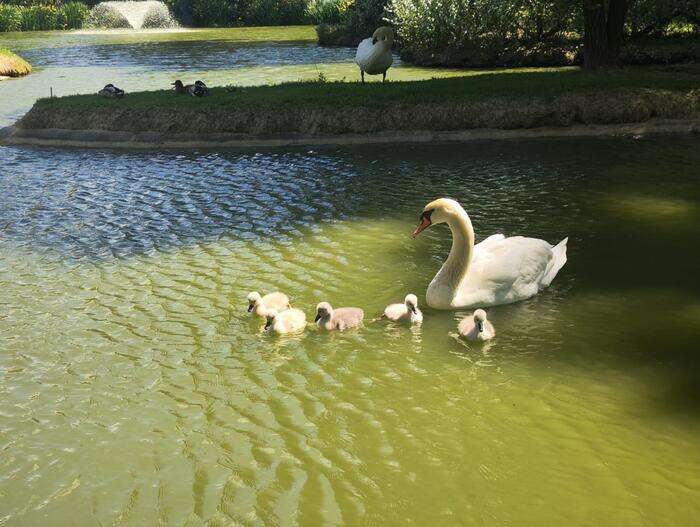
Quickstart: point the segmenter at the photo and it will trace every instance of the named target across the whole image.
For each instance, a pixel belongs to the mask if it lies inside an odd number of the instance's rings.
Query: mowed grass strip
[[[202,98],[177,95],[171,90],[165,90],[128,93],[123,99],[108,99],[92,95],[79,95],[39,100],[37,106],[89,108],[93,107],[195,107],[199,105],[212,106],[329,106],[365,106],[426,103],[473,103],[495,98],[530,99],[544,99],[570,93],[609,91],[636,89],[686,91],[700,88],[700,75],[692,70],[668,71],[661,68],[631,68],[612,72],[592,74],[576,68],[497,70],[472,72],[462,77],[414,81],[361,84],[357,82],[296,82],[274,85],[236,88],[232,92],[222,87],[212,87],[210,96]]]

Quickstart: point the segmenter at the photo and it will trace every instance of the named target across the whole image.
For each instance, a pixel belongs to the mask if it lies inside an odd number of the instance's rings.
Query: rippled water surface
[[[674,138],[579,140],[245,152],[133,152],[0,147],[0,526],[209,526],[239,525],[696,526],[700,513],[700,296],[698,230],[700,219],[700,140]],[[422,328],[375,323],[339,335],[313,331],[281,339],[262,333],[262,322],[246,314],[248,291],[284,290],[311,318],[316,302],[362,306],[370,317],[411,290],[423,300],[425,289],[449,249],[449,230],[434,227],[413,241],[409,236],[425,203],[441,194],[457,198],[471,214],[478,240],[497,232],[535,236],[555,242],[569,235],[569,262],[550,288],[530,301],[489,309],[498,337],[485,346],[468,345],[453,336],[462,313],[426,311]],[[56,48],[42,53],[51,60],[63,53]]]
[[[697,229],[700,212],[698,140],[544,142],[343,150],[243,153],[137,153],[1,148],[5,169],[0,177],[0,300],[2,456],[2,519],[7,525],[123,525],[336,524],[542,525],[546,524],[693,525],[699,513],[700,461],[697,340],[700,336]],[[438,194],[455,196],[470,210],[479,239],[493,232],[536,235],[554,241],[570,236],[570,260],[551,288],[531,301],[490,309],[499,336],[487,347],[468,346],[453,337],[459,313],[429,311],[422,329],[373,324],[357,332],[276,338],[261,333],[261,323],[245,313],[247,291],[282,289],[310,316],[317,301],[363,306],[370,315],[412,290],[422,294],[449,247],[449,231],[437,228],[414,241],[408,236],[424,203]]]

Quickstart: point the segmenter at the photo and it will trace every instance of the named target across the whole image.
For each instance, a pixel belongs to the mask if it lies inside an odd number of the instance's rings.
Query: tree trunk
[[[606,69],[619,67],[619,56],[624,36],[624,24],[630,0],[583,0],[584,16],[584,68],[590,70]]]

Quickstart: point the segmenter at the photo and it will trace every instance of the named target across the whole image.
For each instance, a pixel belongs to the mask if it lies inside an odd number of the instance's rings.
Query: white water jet
[[[146,27],[173,27],[177,25],[170,13],[169,9],[163,2],[154,0],[138,1],[112,1],[102,2],[95,6],[91,12],[91,25],[98,27],[121,27],[124,20],[132,29],[140,29]]]

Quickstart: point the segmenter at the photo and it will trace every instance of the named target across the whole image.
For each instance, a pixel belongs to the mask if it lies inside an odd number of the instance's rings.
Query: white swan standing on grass
[[[495,330],[491,322],[487,320],[486,312],[482,309],[477,309],[472,316],[466,317],[459,322],[458,327],[458,331],[461,336],[471,341],[484,341],[492,339],[495,335]]]
[[[365,83],[364,74],[374,75],[383,74],[383,83],[386,78],[386,72],[392,64],[393,58],[391,50],[394,38],[392,27],[384,26],[377,29],[374,33],[372,38],[363,39],[358,46],[355,59],[360,68],[362,83]]]
[[[474,232],[468,215],[456,200],[441,198],[426,205],[420,218],[420,222],[413,234],[413,238],[433,224],[447,223],[452,233],[452,247],[447,259],[428,287],[426,295],[427,305],[437,309],[449,309],[506,304],[530,298],[549,285],[566,262],[567,237],[554,247],[544,240],[519,236],[506,238],[503,234],[495,234],[474,246]]]

